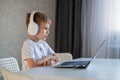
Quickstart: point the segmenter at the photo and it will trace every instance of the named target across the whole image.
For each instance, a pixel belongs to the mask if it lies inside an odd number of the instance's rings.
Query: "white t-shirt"
[[[54,52],[46,42],[47,41],[35,42],[29,39],[28,39],[24,41],[22,49],[22,69],[24,70],[28,69],[28,67],[27,63],[23,60],[29,58],[35,58],[33,59],[37,60],[47,55],[51,54],[55,53]]]

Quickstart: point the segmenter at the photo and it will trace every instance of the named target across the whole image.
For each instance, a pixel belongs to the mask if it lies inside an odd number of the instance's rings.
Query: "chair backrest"
[[[0,58],[0,68],[4,67],[13,72],[15,72],[20,71],[20,70],[17,60],[13,57],[8,57],[4,58]]]
[[[5,68],[1,68],[1,70],[3,77],[4,80],[33,80],[31,77],[26,75],[14,72],[10,71],[9,70]]]
[[[72,55],[69,53],[56,53],[56,55],[60,58],[60,62],[72,60]]]

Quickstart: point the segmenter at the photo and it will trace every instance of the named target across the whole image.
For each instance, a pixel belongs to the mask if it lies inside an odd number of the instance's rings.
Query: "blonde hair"
[[[51,20],[49,19],[48,18],[45,14],[40,12],[36,12],[34,15],[33,20],[34,22],[40,26],[40,25],[43,21],[45,23],[51,24]],[[26,18],[26,23],[28,29],[28,25],[30,21],[30,17],[31,13],[27,13]]]

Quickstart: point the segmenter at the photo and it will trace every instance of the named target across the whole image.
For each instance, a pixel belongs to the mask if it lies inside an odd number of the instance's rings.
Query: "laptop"
[[[66,61],[61,63],[54,66],[56,68],[87,68],[89,64],[93,61],[93,59],[97,56],[98,52],[104,43],[106,41],[104,40],[99,46],[96,50],[94,54],[90,60],[86,60],[78,61],[80,60],[74,61],[76,60]]]

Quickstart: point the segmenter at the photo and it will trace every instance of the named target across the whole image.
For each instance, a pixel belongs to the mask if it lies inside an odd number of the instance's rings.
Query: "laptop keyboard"
[[[62,66],[67,65],[85,65],[89,63],[89,61],[76,61],[74,62],[64,62],[60,65],[64,65]]]

